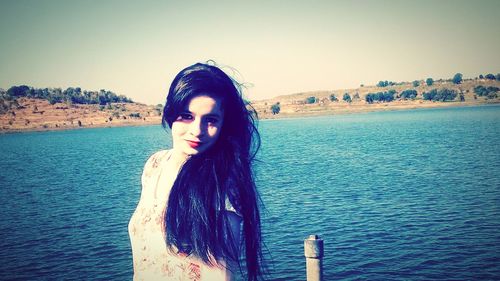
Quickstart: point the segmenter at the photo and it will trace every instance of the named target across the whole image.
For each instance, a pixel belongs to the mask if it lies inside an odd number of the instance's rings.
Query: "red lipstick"
[[[199,142],[187,140],[188,145],[192,148],[196,148],[199,147],[201,143]]]

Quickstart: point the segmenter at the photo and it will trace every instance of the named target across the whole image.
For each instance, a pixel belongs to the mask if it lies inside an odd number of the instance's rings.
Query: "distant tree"
[[[460,73],[456,73],[453,78],[452,80],[454,84],[459,84],[463,81],[462,77],[464,76]]]
[[[481,85],[474,87],[473,91],[475,91],[473,92],[480,96],[484,96],[482,95],[487,91],[486,87],[485,87]]]
[[[437,89],[432,89],[432,90],[428,92],[424,92],[422,95],[424,100],[428,100],[430,101],[434,100],[434,99],[437,94]]]
[[[439,101],[450,101],[455,99],[457,95],[457,93],[455,90],[443,88],[438,90],[434,89],[427,93],[425,92],[424,91],[423,96],[424,100]]]
[[[465,101],[465,98],[463,93],[460,93],[459,97],[460,95],[460,101],[463,102]]]
[[[108,102],[108,100],[106,96],[101,93],[103,92],[100,92],[98,96],[98,100],[100,105],[106,105]]]
[[[359,94],[360,93],[356,92],[353,97],[353,100],[359,100],[360,98]]]
[[[155,107],[155,109],[157,113],[157,115],[161,116],[161,115],[163,111],[163,105],[161,104],[157,104]],[[124,111],[123,109],[125,108],[122,108],[122,111]]]
[[[335,96],[336,95],[332,93],[330,96],[330,101],[335,102],[339,101],[337,100],[339,99]]]
[[[274,104],[271,107],[272,113],[273,115],[278,114],[279,114],[280,110],[280,103],[278,102]]]
[[[365,101],[370,104],[372,104],[374,101],[374,94],[372,93],[368,93],[365,97]]]
[[[392,81],[388,81],[386,80],[384,81],[379,81],[377,84],[378,87],[384,87],[396,85],[398,84]]]
[[[393,96],[397,94],[397,92],[393,89],[390,90],[385,92],[370,93],[365,96],[365,101],[370,104],[371,104],[374,102],[390,102],[394,100],[396,98]]]
[[[379,81],[377,84],[378,87],[386,87],[388,85],[388,81]]]
[[[14,86],[8,89],[7,91],[7,95],[8,95],[15,98],[20,97],[26,97],[30,91],[30,87],[25,85],[20,85],[22,86]]]
[[[492,86],[488,87],[486,87],[479,85],[481,86],[476,86],[474,89],[474,91],[477,95],[486,97],[488,99],[493,99],[498,97],[498,93],[500,89],[497,87]]]
[[[123,95],[119,95],[118,97],[119,101],[117,102],[132,103],[133,103],[133,100]]]
[[[487,96],[488,99],[494,99],[498,98],[498,96],[497,92],[490,92]]]
[[[56,103],[60,103],[64,101],[65,101],[65,96],[61,88],[53,88],[55,89],[50,89],[49,94],[47,97],[47,99],[51,105],[54,105]]]
[[[485,78],[491,80],[495,80],[496,79],[495,75],[494,75],[490,73],[486,75]]]
[[[94,91],[82,91],[80,87],[70,87],[63,91],[61,88],[51,88],[37,89],[24,85],[20,86],[13,86],[5,93],[5,97],[10,97],[16,99],[20,97],[24,97],[49,100],[47,101],[52,104],[65,102],[67,104],[98,104],[105,105],[108,103],[113,103],[122,102],[129,103],[133,102],[132,100],[123,95],[118,96],[114,93],[103,89],[98,92]]]
[[[479,79],[484,79],[484,77],[481,73],[479,76]]]
[[[394,100],[394,96],[396,93],[396,91],[392,89],[386,92],[384,92],[383,97],[383,101],[386,102],[390,102]]]
[[[360,87],[364,87],[364,84],[360,84]]]
[[[418,87],[420,84],[421,83],[417,80],[416,80],[412,82],[413,86],[414,87]]]
[[[426,81],[427,86],[432,86],[434,82],[435,81],[431,78],[427,78]]]
[[[494,97],[498,94],[497,93],[500,89],[497,87],[492,86],[488,87],[485,87],[481,85],[477,86],[476,86],[473,91],[479,96]]]
[[[500,73],[497,73],[496,78],[497,81],[500,81]]]
[[[70,88],[72,87],[68,88],[62,93],[66,96],[66,99],[71,101],[72,103],[79,104],[83,104],[86,102],[82,94],[81,88],[77,87],[78,88]]]
[[[306,103],[308,104],[312,104],[316,102],[317,102],[317,98],[313,96],[306,98]]]
[[[417,95],[417,91],[415,90],[405,90],[401,92],[401,98],[405,100],[409,99],[413,100],[415,99]]]
[[[352,101],[351,96],[347,93],[345,93],[343,97],[343,100],[346,102],[351,103]]]

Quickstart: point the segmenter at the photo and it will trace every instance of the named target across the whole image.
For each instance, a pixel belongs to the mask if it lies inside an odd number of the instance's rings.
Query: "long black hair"
[[[219,68],[211,64],[197,63],[182,70],[174,79],[170,87],[163,113],[162,126],[171,128],[173,123],[189,103],[192,98],[199,95],[207,95],[221,101],[223,112],[223,123],[220,134],[215,144],[203,153],[193,156],[183,165],[171,190],[165,215],[166,241],[169,249],[196,256],[211,266],[220,259],[237,261],[241,271],[243,259],[245,264],[248,280],[258,280],[262,275],[263,266],[260,215],[259,208],[261,201],[254,182],[252,163],[260,146],[260,137],[256,128],[256,113],[242,98],[240,85]],[[243,219],[241,246],[236,244],[231,231],[226,208],[227,199]],[[239,246],[244,254],[240,255]]]

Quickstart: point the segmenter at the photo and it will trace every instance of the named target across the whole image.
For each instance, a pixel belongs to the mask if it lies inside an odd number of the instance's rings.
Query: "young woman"
[[[175,77],[169,90],[163,113],[162,125],[171,130],[173,147],[153,154],[146,163],[143,171],[141,198],[128,226],[132,247],[134,270],[134,280],[232,280],[244,270],[247,280],[259,280],[262,276],[262,263],[259,200],[252,173],[252,162],[260,144],[260,138],[254,123],[253,112],[249,111],[241,96],[238,84],[216,66],[207,64],[195,64],[184,69]]]

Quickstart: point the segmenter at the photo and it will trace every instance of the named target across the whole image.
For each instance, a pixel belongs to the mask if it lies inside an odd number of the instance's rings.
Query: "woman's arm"
[[[227,260],[219,261],[217,266],[209,267],[205,265],[202,270],[201,275],[203,281],[231,281],[235,280],[235,277],[239,271],[238,260]],[[234,246],[237,251],[237,255],[239,258],[240,250],[241,232],[241,228],[242,218],[233,211],[226,211],[225,213],[228,219],[231,228],[231,232],[233,239]],[[229,240],[228,243],[232,243]]]
[[[234,212],[230,211],[226,212],[231,228],[232,235],[233,239],[233,245],[236,250],[237,257],[241,256],[240,255],[240,251],[241,233],[242,218]],[[234,280],[233,276],[239,271],[238,262],[237,260],[226,260],[227,266],[227,277],[226,281],[230,281]]]

